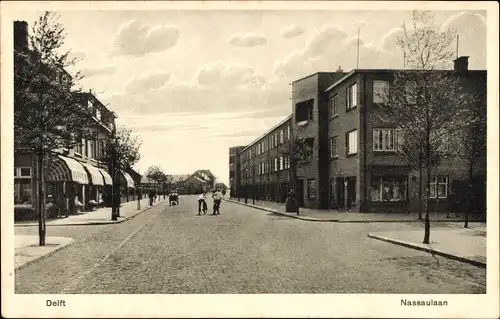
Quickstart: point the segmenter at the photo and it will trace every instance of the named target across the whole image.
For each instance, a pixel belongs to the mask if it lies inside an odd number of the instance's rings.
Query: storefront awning
[[[108,172],[103,169],[99,169],[99,171],[102,175],[105,183],[107,185],[112,185],[112,179]]]
[[[129,188],[133,188],[135,187],[134,182],[131,176],[127,173],[126,172],[122,172],[123,177],[124,176],[127,183],[127,187]]]
[[[49,162],[47,172],[47,181],[50,182],[62,181],[75,182],[81,184],[89,184],[88,175],[83,166],[77,161],[73,159],[58,155]]]
[[[91,181],[92,185],[98,185],[102,186],[104,185],[104,181],[103,177],[99,171],[100,170],[96,167],[90,164],[84,163],[80,163],[81,165],[85,167],[91,178]]]

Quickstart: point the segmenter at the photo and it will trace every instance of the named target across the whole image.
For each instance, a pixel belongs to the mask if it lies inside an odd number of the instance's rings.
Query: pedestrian
[[[149,191],[149,205],[152,206],[153,206],[154,194],[153,190],[151,188]]]
[[[206,193],[204,192],[200,194],[198,198],[198,215],[201,215],[202,210],[204,214],[205,215],[207,211],[206,197]]]
[[[220,207],[221,201],[223,197],[222,193],[218,189],[214,192],[213,193],[212,198],[214,199],[213,210],[213,215],[220,215]]]

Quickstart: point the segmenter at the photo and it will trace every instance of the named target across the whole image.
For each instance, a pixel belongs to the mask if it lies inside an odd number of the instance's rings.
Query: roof
[[[180,175],[171,175],[171,178],[172,182],[180,182],[184,181],[190,177],[190,175],[188,174],[182,174]]]
[[[283,120],[274,126],[256,139],[249,144],[243,149],[239,152],[243,152],[244,151],[255,144],[259,141],[264,137],[269,134],[269,133],[285,123],[292,118],[293,114],[290,114]]]
[[[346,75],[326,89],[325,92],[329,91],[343,82],[352,76],[359,73],[381,73],[385,72],[387,73],[391,72],[406,71],[408,72],[413,71],[421,71],[423,70],[407,69],[355,69],[351,71]],[[473,73],[479,73],[486,72],[486,70],[469,70],[466,72]],[[428,71],[431,72],[454,72],[454,70],[434,70],[432,71]]]
[[[301,81],[308,78],[316,75],[325,74],[334,74],[339,72],[317,72],[312,74],[311,74],[298,79],[292,82],[293,83],[300,81]]]

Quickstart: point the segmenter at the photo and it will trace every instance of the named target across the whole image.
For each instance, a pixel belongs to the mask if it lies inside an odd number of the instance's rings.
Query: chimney
[[[463,74],[467,73],[468,69],[468,60],[469,56],[461,56],[454,60],[454,68],[455,72],[460,73],[458,74]]]
[[[14,21],[14,49],[18,51],[25,52],[28,48],[28,23],[24,21]]]

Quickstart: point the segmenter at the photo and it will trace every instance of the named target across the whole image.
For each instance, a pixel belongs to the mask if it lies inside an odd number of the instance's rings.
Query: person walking
[[[204,214],[205,215],[207,211],[206,197],[206,193],[204,191],[203,193],[199,195],[198,200],[198,215],[201,215],[202,210]]]
[[[223,197],[222,193],[218,189],[213,193],[212,198],[214,199],[213,210],[213,215],[220,215],[220,207],[221,201]]]

